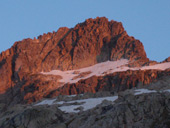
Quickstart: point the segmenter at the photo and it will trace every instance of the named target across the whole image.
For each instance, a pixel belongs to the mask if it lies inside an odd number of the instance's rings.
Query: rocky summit
[[[8,128],[24,127],[29,128],[44,127],[73,128],[80,127],[84,128],[89,127],[98,127],[109,128],[114,127],[129,128],[133,127],[138,128],[150,127],[157,128],[161,127],[166,128],[170,127],[169,116],[169,91],[170,81],[168,80],[170,75],[170,57],[161,62],[151,61],[147,56],[142,43],[133,37],[128,35],[121,22],[110,20],[104,17],[98,17],[94,19],[88,19],[72,28],[63,27],[54,32],[41,35],[33,39],[28,38],[21,41],[15,42],[13,46],[0,54],[0,111],[2,112],[0,116],[0,127]],[[139,96],[134,94],[135,88],[144,89]],[[72,110],[68,105],[75,105],[79,106]],[[90,102],[93,102],[95,106],[91,106]],[[160,106],[159,110],[156,106]],[[66,108],[71,111],[66,111]],[[154,94],[149,92],[156,92]],[[126,91],[130,89],[132,91]]]

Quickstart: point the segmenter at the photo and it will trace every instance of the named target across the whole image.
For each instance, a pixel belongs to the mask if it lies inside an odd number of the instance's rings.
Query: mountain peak
[[[83,22],[76,25],[75,28],[76,29],[84,28],[82,29],[90,31],[92,30],[96,30],[96,33],[102,33],[107,32],[109,31],[112,36],[114,36],[120,34],[124,32],[126,33],[123,26],[121,22],[118,22],[113,20],[109,21],[106,17],[98,17],[94,19],[91,18],[87,19]]]
[[[8,92],[8,90],[10,94],[12,87],[19,88],[21,93],[17,92],[22,96],[23,100],[29,98],[34,95],[38,96],[39,93],[46,95],[59,86],[58,80],[62,76],[57,76],[49,79],[39,74],[41,72],[45,72],[53,70],[62,70],[60,71],[74,70],[87,67],[92,66],[99,63],[108,61],[115,61],[123,59],[129,60],[129,65],[134,66],[140,66],[144,64],[149,64],[150,62],[146,55],[143,45],[140,41],[134,38],[129,36],[124,29],[122,23],[111,20],[111,21],[104,17],[98,17],[94,19],[90,18],[70,29],[66,27],[59,28],[57,32],[54,32],[41,35],[36,39],[25,39],[21,41],[17,42],[8,50],[2,53],[0,57],[0,75],[1,79],[0,84],[0,93]],[[48,82],[48,89],[44,86],[39,89],[39,85],[44,85]],[[47,93],[41,92],[43,87]],[[33,79],[37,82],[30,84]],[[30,92],[36,92],[32,95]],[[26,89],[27,88],[32,88],[32,90]],[[47,81],[44,83],[41,81]],[[37,91],[35,88],[37,85]],[[42,96],[36,98],[42,98]]]

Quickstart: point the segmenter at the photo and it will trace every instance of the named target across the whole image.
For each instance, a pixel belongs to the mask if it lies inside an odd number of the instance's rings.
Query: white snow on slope
[[[135,95],[140,95],[146,93],[154,93],[158,92],[154,90],[142,89],[136,89],[135,92],[134,96]]]
[[[165,70],[169,68],[170,68],[170,62],[165,62],[167,63],[154,64],[156,65],[149,66],[145,66],[139,69],[144,70],[156,69],[159,70]]]
[[[114,72],[115,69],[116,71],[116,68],[120,68],[120,66],[124,66],[124,65],[128,64],[128,60],[126,59],[122,59],[118,61],[108,61],[100,63],[97,64],[92,66],[76,70],[60,71],[62,70],[53,70],[49,72],[42,72],[42,74],[49,75],[59,75],[63,78],[59,80],[61,81],[59,82],[68,83],[75,83],[82,79],[86,79],[92,76],[100,76],[105,75],[106,72],[108,74]],[[78,76],[82,73],[85,73],[86,72],[92,72],[86,76],[75,79],[73,78]],[[75,73],[76,72],[78,73]]]
[[[80,111],[76,108],[83,107],[83,111],[85,111],[93,108],[100,104],[105,100],[111,101],[113,102],[118,99],[118,96],[110,96],[110,97],[94,98],[85,99],[79,100],[74,100],[66,102],[67,101],[61,101],[57,102],[57,99],[46,99],[42,101],[41,102],[34,105],[34,106],[45,105],[53,105],[57,104],[62,106],[58,107],[60,110],[68,113],[72,113],[72,112],[76,113]],[[170,93],[170,89],[163,90],[159,91],[146,89],[138,89],[134,90],[134,95],[139,95],[147,93],[147,94],[150,93],[157,93],[157,92],[161,93],[168,92]],[[76,106],[76,103],[80,103],[78,104]],[[72,105],[69,105],[70,104]]]
[[[59,75],[63,78],[58,81],[63,83],[63,86],[66,83],[75,83],[82,79],[86,79],[93,76],[104,76],[104,75],[116,72],[120,72],[130,70],[145,70],[154,69],[161,70],[165,70],[169,68],[170,68],[170,62],[163,63],[159,64],[157,64],[150,66],[137,67],[131,68],[127,66],[126,65],[130,62],[126,59],[120,59],[122,60],[114,61],[108,61],[96,64],[92,66],[75,70],[62,71],[60,70],[53,70],[49,72],[41,72],[42,74],[47,75]],[[81,74],[84,73],[88,73],[84,75]]]
[[[168,90],[163,90],[163,92],[169,92],[170,94],[170,89],[166,89]]]
[[[110,97],[94,98],[85,99],[79,100],[75,100],[66,102],[64,101],[56,102],[55,103],[56,99],[48,100],[47,99],[43,101],[42,101],[39,103],[35,104],[35,106],[44,105],[52,105],[56,104],[61,105],[65,103],[70,104],[77,103],[81,103],[77,105],[70,105],[64,106],[64,105],[58,108],[60,109],[60,110],[68,113],[73,112],[78,112],[80,111],[75,109],[78,109],[76,108],[83,107],[83,111],[85,111],[89,109],[91,109],[102,103],[102,101],[106,100],[110,101],[114,101],[119,98],[117,97],[119,96],[112,96]]]
[[[59,107],[59,109],[65,112],[69,112],[67,113],[72,112],[79,112],[79,110],[74,110],[77,108],[81,107],[85,108],[82,110],[85,111],[89,109],[91,109],[102,103],[103,100],[106,100],[114,102],[117,98],[118,100],[118,96],[114,96],[110,97],[96,98],[82,99],[84,100],[78,100],[67,102],[68,103],[73,103],[75,102],[80,103],[84,103],[80,105],[71,105],[71,107],[69,106],[63,106]]]
[[[170,89],[167,90],[165,91],[170,93]]]
[[[42,105],[46,104],[51,105],[55,102],[53,101],[56,101],[56,99],[48,99],[41,101],[41,102],[36,104],[35,106]]]

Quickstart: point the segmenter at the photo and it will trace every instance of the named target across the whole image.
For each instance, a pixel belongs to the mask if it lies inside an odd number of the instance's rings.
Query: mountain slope
[[[58,75],[45,75],[40,72],[47,72],[53,70],[59,70],[63,71],[72,70],[88,67],[96,64],[110,60],[110,61],[114,61],[122,59],[126,59],[129,61],[128,66],[133,67],[139,67],[143,65],[150,65],[157,64],[157,62],[150,61],[147,57],[143,46],[141,42],[133,37],[128,36],[122,25],[122,23],[114,21],[108,21],[108,19],[104,17],[101,18],[88,19],[84,22],[76,25],[75,27],[70,29],[65,27],[64,28],[60,28],[57,32],[49,33],[40,36],[36,39],[25,39],[21,41],[15,43],[10,49],[6,51],[1,53],[0,58],[0,78],[1,76],[0,85],[0,101],[8,104],[25,103],[30,103],[41,99],[45,97],[50,97],[55,96],[61,94],[74,94],[88,92],[94,92],[107,89],[111,86],[115,92],[114,87],[122,88],[117,85],[124,82],[124,89],[132,87],[136,85],[141,82],[145,84],[149,83],[155,79],[159,77],[158,71],[134,71],[130,74],[128,70],[122,73],[113,73],[109,75],[99,77],[93,76],[85,80],[81,80],[74,84],[73,85],[68,83],[61,88],[61,82],[62,76]],[[116,84],[111,84],[110,79],[107,77],[116,79]],[[140,73],[144,75],[138,75],[137,79],[133,79],[133,74],[140,74]],[[154,76],[150,77],[151,72],[156,72]],[[104,81],[103,85],[97,84],[102,82],[100,81]],[[92,87],[88,85],[95,85],[95,88]],[[117,89],[117,92],[123,89]],[[77,90],[83,90],[81,91],[75,91]],[[125,74],[126,78],[125,76],[121,74]],[[61,93],[66,92],[68,93]]]
[[[122,128],[126,127],[130,128],[134,127],[145,128],[169,128],[170,120],[170,88],[169,84],[170,80],[169,77],[163,77],[163,79],[159,79],[159,81],[153,83],[145,88],[131,89],[119,93],[115,95],[111,94],[108,92],[99,92],[95,94],[72,95],[70,96],[59,96],[55,98],[42,100],[41,102],[28,105],[17,105],[7,108],[6,107],[3,111],[0,107],[0,127],[7,128],[23,127],[30,128],[35,128],[39,127],[48,128],[94,128],[115,128],[119,127]]]

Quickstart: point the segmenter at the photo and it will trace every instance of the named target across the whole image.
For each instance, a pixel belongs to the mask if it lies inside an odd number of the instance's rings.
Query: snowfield
[[[83,107],[83,111],[85,111],[89,109],[91,109],[102,103],[104,100],[112,101],[113,102],[118,99],[118,96],[114,96],[110,97],[96,98],[92,98],[80,100],[70,101],[66,103],[73,103],[77,102],[78,103],[83,103],[80,105],[75,105],[67,106],[63,106],[59,107],[60,110],[68,113],[73,112],[79,112],[79,110],[77,110],[77,108],[82,107]],[[59,103],[62,104],[62,102]]]
[[[116,72],[120,72],[130,70],[147,70],[154,69],[161,70],[165,70],[169,68],[170,68],[170,62],[163,63],[157,64],[150,66],[136,67],[132,68],[127,66],[127,64],[130,62],[126,59],[120,59],[122,60],[112,61],[108,61],[96,64],[92,66],[75,70],[62,71],[60,70],[53,70],[49,72],[41,72],[42,74],[47,75],[58,75],[62,77],[63,78],[58,81],[64,84],[61,85],[61,86],[67,83],[75,83],[82,79],[86,79],[91,77],[94,76],[103,76],[107,74],[110,74]]]
[[[170,89],[166,90],[165,91],[170,93]]]
[[[78,111],[81,111],[76,108],[82,107],[83,109],[83,111],[85,111],[89,109],[91,109],[102,103],[105,99],[106,100],[114,102],[117,98],[118,100],[118,96],[113,96],[109,97],[95,98],[84,99],[80,100],[67,101],[69,102],[61,101],[57,102],[56,100],[58,99],[51,99],[47,100],[49,99],[44,100],[39,103],[35,104],[35,106],[44,105],[53,105],[55,104],[62,105],[64,106],[59,107],[60,110],[68,113],[74,112],[75,113],[80,112]],[[63,105],[66,104],[67,103],[68,104],[73,104],[78,103],[77,105]]]
[[[79,108],[81,107],[83,111],[84,111],[95,108],[96,106],[100,104],[105,100],[112,101],[114,104],[114,101],[118,99],[118,96],[112,96],[108,97],[105,97],[93,98],[77,100],[67,101],[68,102],[64,101],[57,101],[57,98],[53,99],[46,99],[34,105],[34,106],[45,105],[54,105],[56,104],[61,106],[59,107],[58,108],[62,111],[68,113],[76,113],[80,112]],[[158,91],[154,90],[144,89],[136,89],[133,94],[136,96],[137,95],[152,93],[157,93],[157,92],[161,93],[168,92],[170,93],[170,89]],[[73,94],[72,97],[74,96]]]
[[[75,70],[62,71],[60,70],[53,70],[49,72],[41,72],[42,74],[47,75],[58,75],[62,77],[62,78],[58,81],[62,83],[61,87],[62,86],[67,83],[75,83],[82,79],[86,79],[91,77],[94,76],[102,76],[116,72],[120,72],[130,70],[148,70],[152,69],[161,70],[165,70],[169,68],[170,68],[170,62],[163,63],[157,64],[150,66],[136,67],[132,67],[132,68],[127,66],[130,62],[126,59],[120,59],[122,60],[114,61],[108,61],[96,64],[92,66]],[[74,100],[66,102],[67,101],[57,101],[57,99],[49,99],[44,100],[39,103],[35,104],[35,106],[42,105],[46,105],[44,104],[51,105],[56,104],[60,105],[59,109],[62,111],[69,113],[72,112],[76,113],[80,111],[81,108],[84,111],[91,109],[102,103],[105,99],[106,100],[114,102],[117,98],[118,100],[118,96],[110,96],[112,97],[93,98],[78,100]],[[158,92],[155,90],[141,89],[137,89],[135,90],[134,91],[134,95],[140,95],[146,93],[154,93]],[[159,92],[170,92],[170,88],[169,90],[164,90]],[[70,95],[72,96],[67,96],[69,97],[73,97],[76,95]]]
[[[127,69],[122,69],[119,67],[124,66],[127,64],[128,64],[128,60],[124,59],[117,61],[108,61],[100,63],[97,64],[92,66],[76,70],[60,71],[62,70],[53,70],[49,72],[41,72],[42,74],[47,75],[59,75],[63,78],[58,82],[67,83],[75,83],[82,79],[86,79],[93,76],[103,76],[103,75],[115,72],[114,70],[116,70],[117,73],[117,68],[120,68],[122,71]],[[83,73],[87,73],[87,75],[85,76],[80,76]],[[79,76],[81,77],[79,79],[78,75]],[[78,78],[75,78],[76,77]]]
[[[41,101],[41,102],[36,104],[35,106],[42,105],[46,105],[44,104],[51,105],[57,100],[55,99],[48,99]]]
[[[136,89],[135,92],[134,96],[135,95],[140,95],[146,93],[154,93],[158,92],[154,90],[142,89]]]

